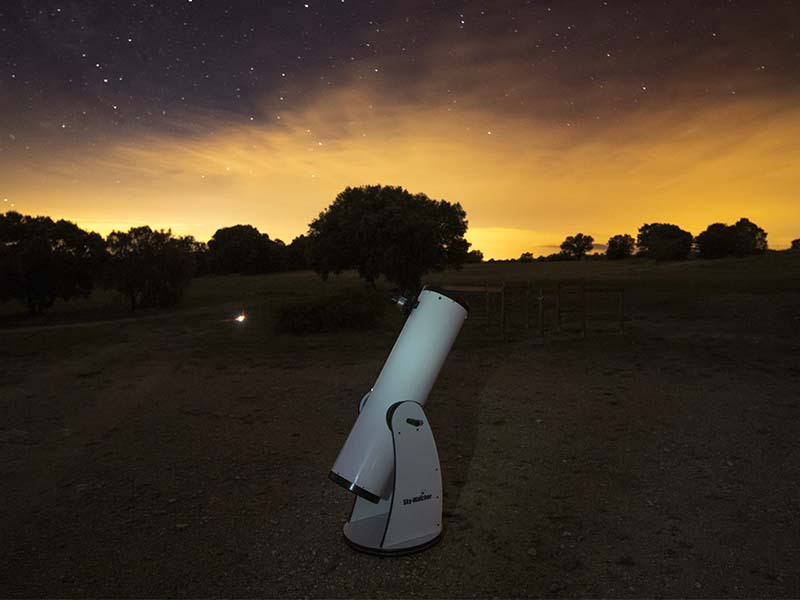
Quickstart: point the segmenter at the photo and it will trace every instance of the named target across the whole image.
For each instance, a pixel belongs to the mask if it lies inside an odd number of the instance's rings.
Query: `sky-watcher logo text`
[[[414,503],[430,500],[432,497],[432,495],[423,493],[421,495],[410,498],[403,499],[403,505],[410,505]]]

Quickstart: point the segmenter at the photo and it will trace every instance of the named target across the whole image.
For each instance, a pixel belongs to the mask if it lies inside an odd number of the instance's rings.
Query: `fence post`
[[[556,288],[556,301],[557,325],[556,329],[560,334],[561,330],[561,283],[559,282]]]
[[[530,295],[531,289],[530,280],[528,280],[526,285],[525,304],[525,312],[526,322],[525,326],[526,330],[530,330]]]
[[[586,315],[586,300],[585,287],[584,283],[581,283],[580,288],[581,313],[582,323],[582,339],[586,339],[587,320]]]
[[[543,288],[539,288],[539,295],[538,299],[539,301],[538,308],[538,312],[540,335],[543,341],[545,335],[544,316],[544,292]]]
[[[489,289],[488,282],[484,285],[485,291],[485,297],[486,313],[486,317],[485,330],[487,334],[489,333],[490,321],[490,306]]]
[[[619,320],[620,333],[624,333],[624,288],[620,288],[619,293],[619,300],[618,304]]]
[[[500,332],[502,338],[504,336],[505,324],[505,282],[501,282],[501,289],[500,293],[501,297],[500,316]]]

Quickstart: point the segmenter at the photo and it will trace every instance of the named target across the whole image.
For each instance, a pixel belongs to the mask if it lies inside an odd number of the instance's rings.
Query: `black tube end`
[[[329,471],[329,478],[335,483],[363,498],[375,504],[379,503],[380,497],[354,484],[332,471]]]
[[[450,291],[443,288],[429,286],[425,286],[422,291],[430,291],[442,295],[455,302],[462,306],[469,314],[470,308],[468,304],[464,299]]]

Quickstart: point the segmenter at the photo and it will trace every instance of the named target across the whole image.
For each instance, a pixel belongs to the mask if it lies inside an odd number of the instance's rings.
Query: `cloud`
[[[237,113],[203,109],[173,112],[162,131],[127,130],[127,135],[108,136],[94,146],[42,150],[11,158],[0,168],[5,194],[15,196],[19,210],[75,219],[105,232],[124,225],[146,223],[207,239],[219,227],[246,222],[287,241],[304,232],[308,223],[347,186],[378,183],[398,185],[439,198],[461,202],[470,218],[470,240],[489,257],[515,257],[525,251],[548,254],[565,236],[582,231],[602,242],[615,233],[634,233],[643,222],[672,221],[696,234],[710,223],[748,217],[769,231],[772,246],[786,246],[800,231],[796,193],[800,186],[800,108],[791,98],[729,97],[724,100],[656,104],[598,123],[560,121],[552,111],[503,110],[496,102],[497,84],[515,71],[489,55],[487,89],[454,103],[437,82],[398,95],[375,79],[357,80],[277,111],[266,98],[253,121]],[[461,46],[457,58],[476,60],[477,47]],[[462,73],[465,88],[478,84]],[[431,60],[427,68],[442,68]]]

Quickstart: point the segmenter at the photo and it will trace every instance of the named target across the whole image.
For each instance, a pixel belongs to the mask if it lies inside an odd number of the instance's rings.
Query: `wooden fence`
[[[524,330],[531,330],[533,326],[540,337],[544,339],[549,333],[547,325],[549,313],[553,312],[555,334],[564,334],[568,325],[576,325],[582,338],[586,339],[589,320],[597,321],[599,317],[591,312],[591,300],[600,296],[614,296],[616,311],[614,318],[619,333],[624,333],[625,323],[625,297],[624,288],[587,286],[582,283],[559,283],[554,287],[536,286],[529,280],[521,286],[504,283],[477,285],[444,285],[445,289],[458,293],[475,294],[482,296],[486,314],[485,328],[487,333],[493,328],[491,316],[491,300],[495,295],[498,309],[497,327],[501,336],[506,335],[509,312],[508,300],[511,295],[522,296]]]

